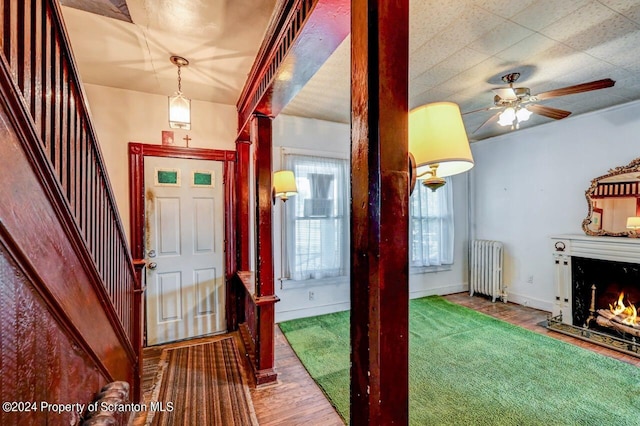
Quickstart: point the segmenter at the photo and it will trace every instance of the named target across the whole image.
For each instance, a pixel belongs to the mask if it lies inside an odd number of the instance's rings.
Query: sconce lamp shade
[[[636,229],[634,230],[640,229],[640,216],[637,216],[633,217],[633,216],[627,218],[627,222],[626,227],[628,229]]]
[[[297,188],[293,171],[287,170],[282,170],[274,173],[273,182],[273,188],[274,198],[279,197],[285,202],[289,197],[297,194]]]
[[[185,97],[180,91],[169,97],[169,123],[171,128],[179,129],[190,130],[191,126],[190,107],[191,100]]]
[[[437,173],[440,178],[464,172],[472,168],[474,163],[458,104],[447,102],[438,102],[425,105],[412,110],[409,117],[409,150],[415,160],[418,178],[425,173],[429,173],[433,165],[437,165]]]

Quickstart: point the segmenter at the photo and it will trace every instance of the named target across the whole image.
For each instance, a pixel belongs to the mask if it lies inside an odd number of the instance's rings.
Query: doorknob
[[[155,270],[157,267],[157,263],[155,262],[150,262],[151,263],[148,263],[147,267],[149,268],[147,269]]]

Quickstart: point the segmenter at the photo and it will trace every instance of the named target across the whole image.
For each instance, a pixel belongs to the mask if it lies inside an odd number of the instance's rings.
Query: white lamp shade
[[[293,195],[297,194],[297,188],[293,171],[287,170],[282,170],[274,173],[273,182],[274,191],[276,197],[283,197],[287,198]]]
[[[636,216],[634,217],[628,217],[627,220],[626,228],[631,229],[640,229],[640,216]]]
[[[182,95],[183,94],[179,92],[169,98],[169,123],[171,128],[179,129],[190,130],[190,100]]]
[[[409,150],[416,162],[418,176],[430,170],[430,165],[439,164],[437,171],[438,176],[443,177],[464,172],[472,168],[474,163],[466,133],[458,105],[450,102],[438,102],[419,107],[411,111],[409,118]]]

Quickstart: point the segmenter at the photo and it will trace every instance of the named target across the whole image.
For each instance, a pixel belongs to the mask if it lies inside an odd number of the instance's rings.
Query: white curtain
[[[410,200],[411,221],[410,226],[410,267],[420,267],[453,264],[454,232],[452,183],[450,179],[446,178],[447,184],[433,192],[418,181]]]
[[[290,278],[294,280],[316,279],[347,275],[348,271],[349,242],[348,213],[348,160],[293,154],[284,154],[285,169],[293,170],[296,180],[298,194],[287,201],[285,216],[286,254],[285,270]]]

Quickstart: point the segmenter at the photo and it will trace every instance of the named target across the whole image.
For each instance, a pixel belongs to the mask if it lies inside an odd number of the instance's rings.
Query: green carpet
[[[640,425],[640,368],[636,367],[507,323],[436,297],[429,297],[410,301],[410,425]],[[349,419],[349,311],[284,322],[279,325],[299,358],[344,419]]]

